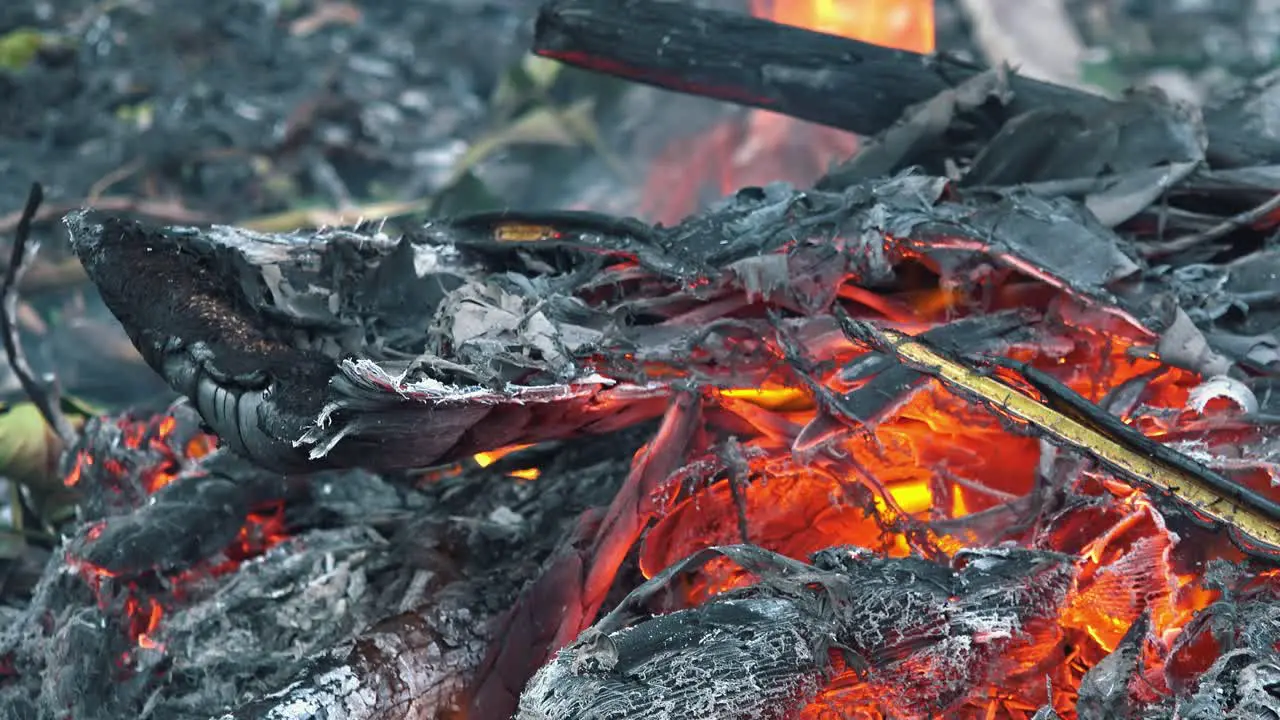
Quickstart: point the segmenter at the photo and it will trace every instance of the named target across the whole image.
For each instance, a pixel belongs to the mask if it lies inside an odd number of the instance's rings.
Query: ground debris
[[[0,693],[0,714],[10,718],[56,718],[69,711],[78,719],[212,717],[225,708],[230,717],[399,718],[408,712],[433,713],[454,703],[471,680],[488,646],[489,625],[537,568],[572,515],[588,504],[606,502],[621,472],[598,446],[584,445],[543,466],[544,475],[536,487],[493,483],[503,476],[476,468],[415,491],[362,471],[321,474],[293,484],[278,541],[266,551],[232,564],[225,548],[209,558],[175,557],[169,527],[131,520],[164,514],[141,493],[132,509],[116,500],[105,519],[141,531],[140,539],[122,544],[106,532],[79,537],[51,558],[28,606],[12,617],[0,642],[10,678]],[[107,479],[100,466],[114,460],[130,470],[121,476],[134,482],[156,471],[150,443],[122,448],[118,432],[91,432],[81,451],[101,459],[79,476],[87,486]],[[95,556],[95,540],[126,551],[107,554],[128,561],[118,574],[94,566],[84,556]],[[261,470],[232,471],[227,458],[210,455],[211,468],[250,481]],[[501,510],[519,513],[519,532],[497,527],[490,519]],[[209,548],[214,538],[198,524],[185,526],[190,541]],[[178,407],[173,414],[185,425],[195,413]],[[103,419],[101,425],[128,431],[135,426]],[[200,460],[188,460],[187,473],[199,477]],[[235,526],[254,527],[241,514]],[[102,488],[104,498],[121,494]]]

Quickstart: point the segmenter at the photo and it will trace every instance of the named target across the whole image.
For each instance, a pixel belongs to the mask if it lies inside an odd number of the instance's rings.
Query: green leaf
[[[0,416],[0,472],[12,480],[25,485],[42,485],[47,483],[51,475],[55,473],[63,448],[60,439],[53,433],[36,407],[29,403],[23,403],[10,408]]]
[[[58,472],[60,459],[64,449],[61,441],[32,402],[25,402],[0,408],[0,474],[19,484],[27,486],[37,495],[65,494],[65,490]],[[71,399],[62,401],[63,410],[74,427],[82,427],[86,417],[92,413],[92,408],[78,400]]]
[[[535,55],[529,54],[524,59],[521,68],[534,87],[543,91],[549,90],[558,78],[564,66],[557,61]]]
[[[15,71],[25,68],[35,57],[40,50],[46,43],[46,36],[40,31],[30,28],[18,28],[0,36],[0,69]]]
[[[498,117],[503,117],[531,101],[543,101],[558,78],[563,67],[560,63],[531,54],[526,54],[519,64],[512,67],[502,75],[490,98],[490,105]]]

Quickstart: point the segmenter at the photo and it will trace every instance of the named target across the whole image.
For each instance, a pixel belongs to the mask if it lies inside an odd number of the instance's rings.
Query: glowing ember
[[[205,578],[223,575],[236,571],[241,564],[286,539],[283,503],[276,502],[252,512],[234,540],[219,556],[162,580],[157,587],[155,582],[124,578],[106,569],[81,560],[71,559],[74,566],[92,589],[102,609],[114,605],[123,609],[126,632],[131,645],[143,650],[163,651],[163,646],[155,638],[169,603],[180,602],[187,588]],[[194,433],[185,440],[179,436],[177,419],[171,415],[161,415],[145,421],[125,416],[116,420],[121,444],[131,451],[129,457],[140,465],[135,468],[112,458],[102,461],[83,451],[77,455],[72,469],[64,481],[68,487],[82,486],[88,467],[106,475],[95,475],[95,480],[110,492],[118,493],[136,483],[147,496],[165,487],[216,448],[216,438],[203,432]],[[101,536],[106,523],[97,522],[85,530],[86,541],[92,542]],[[131,659],[127,654],[120,662],[127,667]]]
[[[807,186],[817,180],[831,165],[852,155],[858,147],[856,136],[761,110],[753,110],[742,123],[727,122],[702,135],[674,141],[655,162],[647,180],[641,211],[656,221],[672,224],[696,210],[708,188],[722,196],[739,188],[781,181]],[[752,14],[781,23],[885,46],[922,53],[934,52],[935,36],[933,0],[752,0]]]
[[[1012,422],[942,388],[925,385],[866,435],[839,425],[805,445],[803,431],[820,421],[819,403],[810,389],[782,386],[717,392],[717,403],[763,432],[741,446],[752,480],[733,493],[724,481],[706,486],[668,507],[645,539],[640,564],[648,577],[704,547],[741,542],[744,516],[750,542],[797,559],[826,547],[851,543],[897,558],[913,552],[927,557],[1002,540],[1079,557],[1075,582],[1056,622],[1027,628],[996,671],[999,684],[976,689],[952,717],[1029,719],[1048,701],[1063,718],[1072,718],[1082,675],[1111,652],[1145,612],[1151,621],[1144,670],[1152,700],[1167,691],[1172,678],[1185,681],[1185,666],[1166,667],[1184,631],[1219,595],[1199,583],[1206,557],[1241,557],[1221,538],[1199,535],[1190,543],[1168,528],[1160,511],[1140,492],[1083,462],[1056,510],[1038,518],[1033,504],[1020,517],[1015,500],[1034,496],[1043,459],[1039,441],[1010,431]],[[1212,446],[1237,437],[1233,404],[1186,410],[1188,395],[1202,379],[1194,373],[1161,365],[1141,349],[1152,342],[1143,333],[1088,316],[1095,324],[1062,327],[1061,334],[1030,345],[1009,347],[1004,354],[1040,367],[1092,401],[1099,402],[1127,381],[1145,376],[1151,379],[1139,402],[1119,410],[1121,419],[1153,436],[1170,437],[1187,431]],[[802,717],[879,718],[875,694],[852,669],[835,679]],[[733,565],[712,563],[686,589],[686,602],[697,603],[718,592],[752,582]],[[864,351],[849,344],[824,355],[838,369]],[[715,475],[722,461],[712,456],[689,465],[691,472]],[[850,388],[832,369],[821,380],[833,392]],[[934,311],[918,307],[904,327]],[[792,459],[796,447],[808,447],[803,465]],[[958,293],[953,311],[974,300]]]
[[[510,454],[531,447],[528,445],[515,445],[493,451],[477,453],[473,459],[480,467],[487,467],[502,458]]]
[[[514,445],[492,451],[478,453],[473,456],[474,462],[482,468],[487,467],[510,454],[526,449],[532,445]],[[508,477],[524,480],[536,480],[541,472],[536,468],[523,468],[509,472]]]

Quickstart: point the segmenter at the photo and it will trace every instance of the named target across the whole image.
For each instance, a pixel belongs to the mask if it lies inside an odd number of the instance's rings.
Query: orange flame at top
[[[755,110],[744,121],[726,122],[702,135],[676,140],[656,159],[644,191],[640,212],[651,220],[673,224],[697,209],[704,192],[716,186],[721,194],[729,194],[741,187],[783,181],[806,186],[816,181],[835,162],[845,160],[858,149],[857,137],[839,130],[813,125],[763,110]],[[934,0],[751,0],[751,14],[780,23],[902,50],[929,53],[935,49]]]
[[[751,6],[752,14],[781,23],[884,46],[922,53],[932,53],[935,48],[935,28],[933,0],[752,0]]]

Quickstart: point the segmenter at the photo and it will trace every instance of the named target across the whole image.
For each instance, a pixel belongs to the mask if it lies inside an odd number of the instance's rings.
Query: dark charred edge
[[[220,451],[202,461],[198,470],[183,474],[151,496],[147,503],[130,513],[105,518],[92,532],[68,542],[68,554],[109,572],[116,577],[130,578],[154,571],[188,568],[217,554],[232,543],[244,525],[246,517],[255,505],[283,497],[288,492],[285,477],[252,467],[240,459]]]
[[[637,400],[630,405],[632,416],[616,414],[608,421],[586,416],[583,421],[565,420],[563,403],[497,406],[484,403],[442,405],[381,393],[374,405],[351,409],[351,396],[369,393],[329,356],[290,344],[293,327],[255,306],[243,289],[258,268],[243,269],[222,261],[197,229],[156,229],[118,218],[91,219],[85,211],[67,217],[74,248],[107,306],[119,320],[146,362],[177,392],[189,398],[206,425],[224,441],[229,449],[265,469],[287,474],[359,467],[380,471],[425,467],[503,445],[561,439],[582,432],[587,425],[604,432],[630,417],[642,419],[659,414],[662,402]]]
[[[546,664],[554,650],[557,617],[551,618],[547,608],[563,608],[559,615],[582,613],[584,586],[591,559],[588,554],[605,514],[604,508],[593,508],[582,513],[576,523],[553,551],[536,578],[525,588],[509,610],[494,621],[494,637],[501,639],[491,644],[468,691],[467,707],[472,720],[503,720],[511,717],[518,707],[519,696],[527,680]]]
[[[764,109],[864,135],[874,135],[895,123],[906,109],[983,72],[984,67],[942,55],[926,56],[779,24],[741,14],[654,0],[555,0],[544,5],[538,16],[533,49],[537,54],[583,68],[666,89]],[[1245,100],[1206,111],[1210,163],[1220,167],[1249,166],[1280,161],[1280,139],[1266,131],[1257,104]],[[1046,106],[1073,110],[1085,116],[1108,109],[1112,101],[1094,94],[1011,74],[1008,81],[1014,97],[1003,107],[988,103],[987,116],[994,128],[1015,115]]]
[[[264,467],[283,472],[319,468],[307,458],[306,449],[293,445],[322,410],[327,384],[337,370],[334,362],[321,354],[303,351],[273,338],[264,320],[237,302],[227,288],[236,286],[234,280],[220,276],[208,262],[174,237],[135,222],[109,217],[96,222],[84,211],[66,217],[74,249],[111,312],[118,318],[141,355],[176,391],[191,398],[208,426],[234,450]]]

